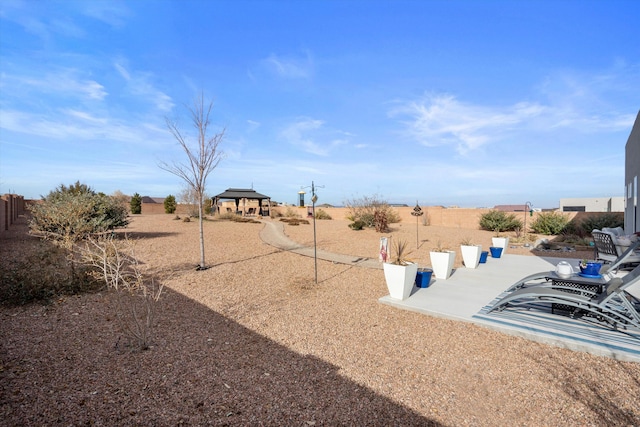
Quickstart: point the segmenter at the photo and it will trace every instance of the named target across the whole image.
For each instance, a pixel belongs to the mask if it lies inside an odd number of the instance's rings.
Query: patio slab
[[[624,332],[611,330],[597,324],[550,313],[539,307],[530,310],[516,309],[507,309],[501,312],[486,313],[487,307],[515,282],[531,274],[546,271],[554,271],[558,262],[565,260],[576,266],[576,259],[514,255],[508,253],[499,258],[488,257],[487,262],[475,269],[457,268],[447,280],[433,279],[429,288],[414,288],[410,297],[402,301],[386,296],[379,299],[379,303],[428,315],[473,323],[505,333],[556,346],[626,361],[640,362],[640,331],[634,329]],[[304,246],[290,240],[284,234],[282,224],[270,221],[261,221],[266,224],[260,234],[263,241],[275,247],[302,255],[365,268],[382,269],[381,263],[374,259],[331,253]],[[628,289],[634,295],[640,298],[640,283]]]
[[[410,297],[402,301],[387,296],[380,298],[379,302],[401,309],[408,310],[434,316],[473,323],[509,334],[523,337],[529,340],[613,358],[619,360],[640,362],[640,331],[634,328],[625,332],[610,330],[596,323],[551,313],[549,309],[543,306],[528,310],[521,308],[512,309],[486,314],[486,309],[504,291],[517,281],[533,273],[555,270],[555,265],[564,259],[505,254],[500,258],[488,258],[487,264],[481,264],[475,269],[459,268],[446,280],[433,279],[429,288],[414,288]],[[630,292],[636,296],[640,295],[640,284],[630,287]],[[578,262],[574,259],[565,259],[574,265]]]

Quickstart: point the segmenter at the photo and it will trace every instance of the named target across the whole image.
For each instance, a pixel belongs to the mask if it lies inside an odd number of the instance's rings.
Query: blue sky
[[[227,129],[220,147],[226,156],[208,179],[208,194],[214,195],[230,187],[253,188],[279,202],[296,203],[298,190],[316,183],[319,203],[339,204],[373,194],[392,203],[472,207],[531,202],[534,207],[558,207],[560,198],[624,196],[624,148],[640,106],[640,1],[417,1],[334,0],[222,1],[16,1],[0,0],[0,193],[13,192],[35,199],[60,185],[81,181],[98,191],[155,196],[177,195],[185,187],[181,180],[157,167],[160,162],[187,159],[165,126],[165,118],[179,119],[183,130],[190,130],[186,109],[201,92],[213,102],[212,130]]]

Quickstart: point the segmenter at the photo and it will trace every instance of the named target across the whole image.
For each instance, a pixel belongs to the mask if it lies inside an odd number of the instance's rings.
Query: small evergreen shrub
[[[538,215],[535,220],[531,223],[530,227],[533,232],[546,235],[560,235],[570,221],[567,215],[557,212],[543,212]]]
[[[479,223],[481,229],[485,230],[498,232],[513,231],[518,229],[522,229],[523,226],[522,221],[516,218],[515,214],[505,212],[496,210],[492,210],[481,215]]]
[[[164,203],[164,207],[165,213],[170,214],[176,213],[175,212],[177,208],[177,205],[175,196],[171,195],[169,195],[165,198]]]
[[[135,193],[132,197],[130,203],[130,210],[132,214],[141,214],[142,197],[137,193]]]

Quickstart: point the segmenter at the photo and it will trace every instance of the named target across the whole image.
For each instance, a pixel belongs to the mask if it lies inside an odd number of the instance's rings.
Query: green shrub
[[[132,197],[130,203],[130,210],[132,214],[141,214],[142,198],[138,193],[135,193]]]
[[[522,228],[523,226],[522,221],[516,218],[515,214],[505,212],[496,210],[492,210],[483,214],[482,213],[479,223],[481,229],[496,232],[514,231]]]
[[[624,227],[624,214],[607,212],[608,213],[594,213],[580,220],[574,219],[571,223],[571,227],[575,230],[575,234],[582,236],[591,236],[591,232],[594,230],[601,230],[608,227],[611,228],[620,227]]]
[[[128,224],[126,207],[115,199],[100,193],[96,193],[85,185],[78,182],[73,186],[69,187],[62,185],[48,195],[41,201],[30,207],[32,217],[29,225],[34,234],[64,244],[68,246],[90,234],[103,232],[124,227]]]
[[[349,227],[354,230],[361,230],[365,227],[365,223],[364,222],[360,220],[357,220],[349,224]]]
[[[317,209],[315,213],[315,218],[319,220],[332,220],[332,217],[325,211],[321,209]]]
[[[538,215],[535,220],[531,223],[530,227],[533,232],[546,235],[557,235],[562,233],[570,221],[567,215],[557,212],[543,212]]]
[[[164,200],[164,207],[165,213],[170,214],[176,213],[175,212],[177,208],[176,197],[172,195],[168,195]]]

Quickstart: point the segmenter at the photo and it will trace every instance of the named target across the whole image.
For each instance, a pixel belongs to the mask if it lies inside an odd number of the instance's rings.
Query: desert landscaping
[[[136,252],[147,274],[153,274],[166,286],[159,301],[151,348],[141,351],[126,346],[113,314],[114,292],[107,291],[57,298],[53,303],[0,308],[0,418],[6,426],[39,425],[228,425],[317,426],[321,425],[546,426],[640,426],[640,365],[536,343],[470,324],[399,310],[377,302],[387,292],[382,271],[318,260],[318,284],[314,282],[314,259],[271,247],[260,239],[263,222],[279,219],[256,218],[257,222],[205,221],[207,270],[196,271],[199,255],[197,221],[184,222],[171,215],[134,215],[125,232],[136,241]],[[493,233],[469,227],[419,224],[410,218],[391,226],[391,239],[406,239],[414,250],[410,258],[427,267],[429,249],[441,244],[457,251],[464,238],[488,247]],[[332,213],[333,220],[316,221],[317,246],[324,250],[375,259],[381,234],[369,229],[354,231],[348,227],[349,221]],[[37,239],[28,235],[25,217],[1,239],[2,262],[9,264]],[[300,244],[314,245],[312,224],[284,225],[287,236]],[[525,256],[537,256],[530,248],[518,247],[509,251]],[[563,257],[584,258],[593,252],[560,252]]]

